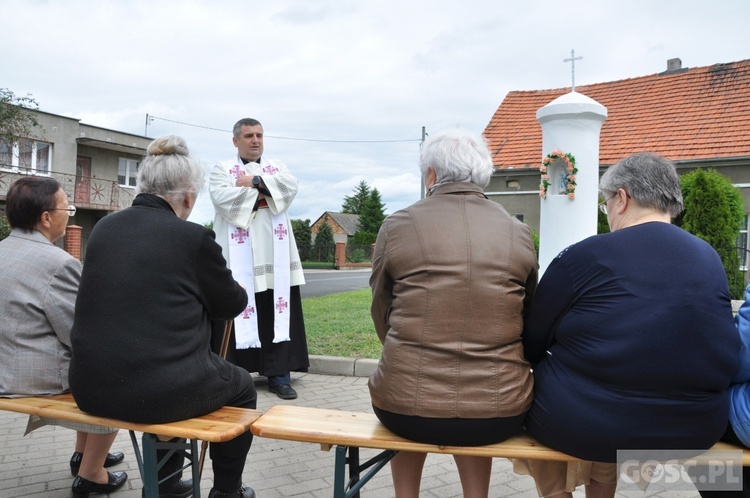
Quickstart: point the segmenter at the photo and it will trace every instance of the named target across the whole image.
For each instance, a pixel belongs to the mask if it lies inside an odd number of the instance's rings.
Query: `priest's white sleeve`
[[[298,179],[290,173],[288,168],[283,162],[272,160],[269,162],[278,168],[278,172],[272,175],[264,173],[260,174],[264,184],[272,196],[266,196],[270,211],[275,214],[287,211],[290,207],[292,202],[296,196],[298,189]]]
[[[253,218],[253,210],[259,194],[256,188],[235,186],[235,181],[224,166],[216,165],[212,171],[209,183],[209,193],[217,216],[224,218],[229,224],[246,229],[250,226]]]

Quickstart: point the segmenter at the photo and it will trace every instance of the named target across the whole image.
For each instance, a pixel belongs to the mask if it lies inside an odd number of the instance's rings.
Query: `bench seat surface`
[[[223,442],[234,438],[248,430],[253,422],[261,415],[261,411],[231,407],[224,407],[212,413],[196,418],[165,424],[140,424],[96,416],[80,411],[70,393],[50,396],[15,398],[0,398],[0,409],[9,411],[90,424],[162,435],[213,442]]]
[[[289,405],[274,405],[252,424],[251,430],[256,436],[301,442],[318,443],[326,449],[332,445],[419,452],[510,458],[522,458],[561,461],[576,461],[580,459],[549,448],[542,445],[529,436],[519,435],[497,444],[475,447],[439,446],[415,442],[395,435],[383,426],[374,414],[336,410],[330,410]],[[719,441],[711,450],[742,451],[742,464],[750,467],[750,450]]]
[[[548,460],[575,461],[579,459],[543,446],[528,436],[520,435],[500,443],[486,446],[472,447],[440,446],[415,442],[395,435],[383,426],[374,414],[312,408],[289,405],[275,405],[264,413],[252,426],[251,430],[256,436],[304,442],[318,443],[322,445],[333,445],[418,452],[514,458],[534,458]]]

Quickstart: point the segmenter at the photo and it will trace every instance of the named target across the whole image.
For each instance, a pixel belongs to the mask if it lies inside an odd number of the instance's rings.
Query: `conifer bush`
[[[316,236],[314,245],[317,258],[318,261],[322,261],[333,262],[335,247],[335,243],[331,227],[326,223],[322,223],[318,229]]]
[[[681,186],[685,209],[682,215],[675,218],[675,224],[709,243],[719,254],[726,272],[732,299],[742,299],[745,285],[743,276],[740,270],[740,260],[737,249],[737,239],[744,220],[744,201],[738,188],[733,185],[730,179],[714,170],[697,169],[681,176]]]

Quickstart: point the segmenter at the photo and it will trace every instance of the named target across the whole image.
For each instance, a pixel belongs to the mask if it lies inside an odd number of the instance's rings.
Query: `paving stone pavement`
[[[68,462],[73,450],[74,432],[58,427],[44,427],[23,438],[27,416],[0,410],[0,498],[35,497],[48,498],[69,497],[72,482]],[[318,445],[259,438],[255,438],[243,475],[245,484],[254,488],[259,498],[331,497],[333,488],[334,451],[323,452]],[[366,377],[293,373],[293,386],[300,395],[297,400],[285,401],[268,392],[265,378],[256,378],[259,399],[258,408],[263,411],[276,404],[296,404],[304,406],[372,412]],[[451,456],[430,454],[427,458],[422,481],[421,497],[449,498],[462,496],[456,467]],[[513,474],[511,463],[504,459],[494,459],[490,497],[535,498],[537,494],[531,477]],[[123,489],[110,495],[117,498],[141,498],[142,484],[128,433],[121,430],[112,448],[126,453],[125,462],[112,470],[127,470],[129,478]],[[393,497],[390,472],[387,466],[361,490],[361,498]],[[699,498],[698,492],[671,491],[658,494],[639,493],[617,494],[621,498],[644,498],[652,496],[663,498]],[[201,485],[202,496],[207,497],[212,484],[212,474],[208,458]],[[375,450],[361,449],[362,462],[376,454]],[[583,498],[583,491],[576,491],[575,498]]]

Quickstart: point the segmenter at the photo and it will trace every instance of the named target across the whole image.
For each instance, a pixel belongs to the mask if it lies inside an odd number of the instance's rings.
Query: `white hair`
[[[437,183],[456,182],[469,182],[477,185],[483,189],[488,185],[494,169],[490,152],[484,139],[466,130],[458,129],[451,129],[440,133],[430,138],[424,142],[420,156],[420,169],[424,177],[429,168],[434,168]]]
[[[196,160],[191,157],[185,140],[178,136],[171,135],[155,139],[149,146],[146,157],[142,162],[138,170],[136,186],[136,193],[144,193],[167,197],[200,192],[203,187],[205,176],[204,168]]]

